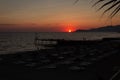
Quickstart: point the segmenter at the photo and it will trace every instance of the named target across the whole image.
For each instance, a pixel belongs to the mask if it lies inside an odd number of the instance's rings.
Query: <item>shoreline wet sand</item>
[[[74,80],[108,80],[114,73],[120,69],[120,62],[119,64],[120,58],[120,51],[119,49],[120,45],[120,41],[112,41],[102,40],[104,41],[99,41],[95,42],[87,41],[90,43],[84,43],[80,45],[74,45],[72,44],[67,46],[61,45],[58,46],[52,49],[49,49],[37,51],[33,51],[19,52],[15,54],[10,54],[0,55],[0,80],[43,80],[57,80],[66,80],[64,79],[69,80],[67,79]]]

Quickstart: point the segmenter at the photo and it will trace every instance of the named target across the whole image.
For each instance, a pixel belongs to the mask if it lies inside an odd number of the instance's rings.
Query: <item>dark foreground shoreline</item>
[[[89,42],[89,44],[84,43],[76,46],[72,44],[72,45],[67,46],[61,45],[63,46],[57,46],[57,48],[43,50],[37,51],[33,51],[19,52],[15,54],[0,55],[0,80],[109,80],[120,68],[120,51],[119,49],[120,45],[120,41],[112,41],[104,40],[106,41],[101,41],[94,44]]]

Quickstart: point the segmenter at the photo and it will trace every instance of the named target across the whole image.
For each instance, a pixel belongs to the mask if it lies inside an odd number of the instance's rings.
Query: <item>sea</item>
[[[107,38],[120,37],[120,33],[114,32],[75,32],[71,33],[59,32],[1,32],[0,35],[0,54],[10,54],[18,52],[27,51],[31,51],[36,49],[35,45],[34,44],[35,38],[38,37],[40,39],[58,39],[73,40],[84,40],[82,39],[91,40],[98,40],[103,38]]]

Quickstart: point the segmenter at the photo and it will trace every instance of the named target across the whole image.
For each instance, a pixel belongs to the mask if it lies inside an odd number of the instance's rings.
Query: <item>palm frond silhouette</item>
[[[99,0],[97,1],[93,4],[93,7],[98,5],[99,3],[102,3],[102,6],[98,9],[98,11],[104,8],[104,7],[107,7],[103,13],[103,16],[106,12],[111,11],[111,12],[109,16],[110,18],[114,17],[120,11],[120,0]],[[109,6],[108,8],[107,6]],[[111,10],[112,10],[112,11]]]
[[[73,3],[75,4],[80,0],[77,0]]]
[[[109,16],[111,18],[113,18],[120,10],[120,0],[96,0],[98,1],[94,1],[96,2],[91,6],[94,7],[101,3],[103,5],[99,7],[97,11],[98,11],[106,7],[106,8],[103,13],[103,15],[108,12],[110,11],[111,12]],[[76,4],[79,0],[76,0],[75,3]]]

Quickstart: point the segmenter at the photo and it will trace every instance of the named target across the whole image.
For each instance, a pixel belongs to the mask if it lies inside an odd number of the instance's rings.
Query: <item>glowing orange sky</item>
[[[100,18],[102,11],[100,12],[95,12],[96,9],[95,8],[91,8],[92,4],[91,2],[90,4],[90,0],[81,0],[75,5],[73,5],[74,1],[75,0],[0,0],[0,30],[11,31],[63,31],[65,32],[69,30],[67,29],[71,29],[73,31],[77,29],[88,29],[108,25],[112,22],[109,20],[108,21],[106,17]],[[118,25],[120,23],[119,20],[119,15],[116,15],[112,21],[114,25]]]

